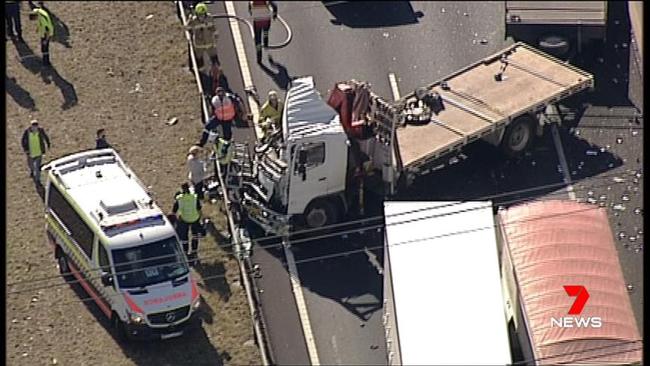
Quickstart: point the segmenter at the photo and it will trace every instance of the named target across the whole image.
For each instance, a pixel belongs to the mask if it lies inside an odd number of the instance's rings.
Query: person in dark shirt
[[[107,142],[105,133],[105,129],[99,129],[98,131],[97,129],[96,145],[96,149],[100,149],[111,148],[115,150],[116,152],[120,152],[118,150]]]

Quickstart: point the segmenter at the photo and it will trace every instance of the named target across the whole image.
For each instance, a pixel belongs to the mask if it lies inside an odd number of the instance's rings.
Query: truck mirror
[[[102,284],[106,287],[114,285],[113,284],[113,277],[109,274],[111,273],[102,272],[101,279]]]
[[[306,179],[306,168],[304,164],[299,164],[298,169],[298,173],[302,175],[302,180],[305,181]]]

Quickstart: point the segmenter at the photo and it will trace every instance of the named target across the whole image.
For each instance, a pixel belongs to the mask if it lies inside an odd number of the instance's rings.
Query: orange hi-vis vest
[[[212,102],[214,112],[214,116],[220,121],[232,121],[236,114],[235,105],[231,98],[226,95],[222,100],[217,96],[213,97]]]
[[[252,15],[255,22],[270,22],[272,14],[268,1],[250,1],[250,6]]]

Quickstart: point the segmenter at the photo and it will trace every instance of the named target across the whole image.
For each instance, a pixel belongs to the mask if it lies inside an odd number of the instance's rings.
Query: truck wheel
[[[309,228],[318,228],[333,224],[337,222],[338,218],[336,207],[330,202],[325,200],[318,200],[309,204],[305,211],[305,219],[306,223]]]
[[[534,131],[535,121],[530,115],[523,115],[514,120],[511,125],[506,128],[501,145],[502,149],[506,155],[513,157],[519,155],[531,146],[534,138]]]
[[[61,251],[58,255],[57,259],[57,263],[59,270],[60,273],[66,282],[71,282],[73,279],[66,254]]]
[[[565,37],[556,35],[549,35],[547,36],[543,36],[539,41],[539,48],[543,51],[557,57],[561,57],[565,55],[568,51],[570,47],[570,43]]]

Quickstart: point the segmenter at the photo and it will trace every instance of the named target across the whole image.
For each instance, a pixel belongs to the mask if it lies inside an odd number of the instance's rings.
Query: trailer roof
[[[595,364],[627,364],[641,361],[643,344],[635,320],[605,209],[592,205],[570,201],[541,201],[516,206],[501,212],[500,219],[504,226],[505,239],[512,261],[535,357],[542,364],[586,363]],[[590,295],[579,317],[602,317],[602,328],[582,327],[564,328],[551,325],[551,318],[566,317],[576,298],[567,295],[563,285],[580,285],[585,287]]]
[[[384,202],[386,220],[386,254],[389,258],[401,359],[403,365],[469,364],[511,364],[511,359],[500,279],[499,266],[491,201],[478,202]]]

